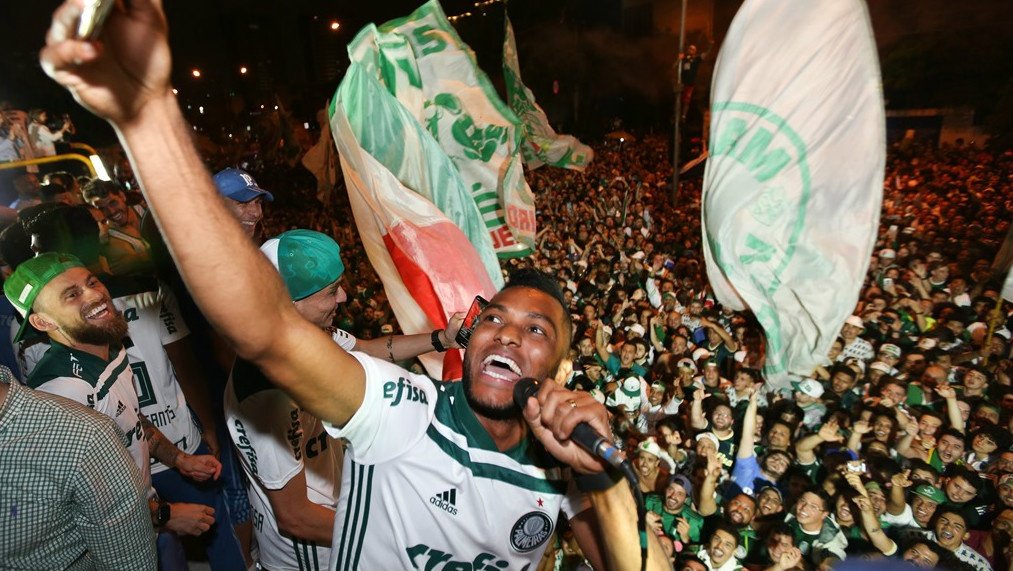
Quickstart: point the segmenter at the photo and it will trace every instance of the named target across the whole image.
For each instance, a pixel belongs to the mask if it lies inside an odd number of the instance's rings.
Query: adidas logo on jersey
[[[456,499],[457,491],[455,487],[451,489],[435,495],[430,498],[430,503],[451,514],[452,515],[457,515],[458,511],[456,507]]]

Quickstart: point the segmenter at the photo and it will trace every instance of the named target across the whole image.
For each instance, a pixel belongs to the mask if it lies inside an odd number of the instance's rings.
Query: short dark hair
[[[101,253],[100,232],[98,225],[87,206],[61,206],[39,214],[25,226],[28,233],[37,237],[36,243],[40,252],[60,252],[73,254],[86,264],[93,264],[98,262]]]
[[[833,510],[834,505],[831,497],[820,487],[814,485],[809,487],[802,492],[795,501],[796,502],[806,493],[811,493],[817,496],[823,504],[823,511],[829,512]]]
[[[966,439],[965,435],[955,428],[951,426],[944,429],[939,432],[936,437],[937,443],[944,436],[950,436],[954,437],[958,439],[966,445]]]
[[[125,192],[118,182],[106,181],[99,179],[95,179],[83,186],[81,190],[83,198],[87,201],[94,199],[102,199],[113,193],[123,195]]]
[[[734,540],[737,547],[741,542],[739,531],[734,525],[726,521],[719,521],[713,528],[710,536],[713,537],[719,531],[723,531],[729,534]]]
[[[19,223],[15,223],[10,225],[2,231],[0,231],[0,256],[3,260],[12,270],[25,261],[32,258],[34,254],[31,248],[30,238],[26,233],[23,226]]]
[[[739,369],[738,373],[744,374],[750,377],[754,383],[756,382],[760,382],[763,380],[758,369],[747,367],[743,367]]]
[[[957,464],[953,464],[946,468],[945,475],[950,479],[959,477],[964,479],[973,487],[980,490],[984,484],[982,478],[975,472],[971,470],[964,465]]]
[[[59,181],[54,180],[41,185],[40,190],[40,197],[43,202],[50,202],[55,201],[57,195],[67,192],[67,188]]]
[[[843,363],[840,363],[833,366],[830,372],[831,378],[838,373],[843,373],[849,376],[853,380],[857,379],[857,374],[855,370]]]
[[[564,299],[562,291],[556,279],[544,272],[533,268],[522,268],[512,272],[509,276],[506,283],[500,291],[505,291],[511,288],[520,287],[525,287],[541,291],[556,300],[562,310],[564,331],[560,332],[566,341],[566,346],[570,346],[570,337],[572,333],[572,325],[568,305]]]
[[[766,459],[772,456],[777,455],[781,455],[788,459],[789,465],[795,462],[795,458],[793,454],[787,450],[773,449],[769,449],[763,454],[762,459]]]
[[[943,503],[939,505],[935,512],[931,521],[933,528],[940,517],[945,514],[956,515],[962,519],[966,528],[969,521],[971,521],[969,511],[963,507],[959,507],[952,504]]]

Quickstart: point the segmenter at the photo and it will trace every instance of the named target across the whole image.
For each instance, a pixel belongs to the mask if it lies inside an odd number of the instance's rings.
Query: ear
[[[58,329],[58,325],[56,323],[43,313],[33,313],[28,316],[28,320],[31,325],[37,329],[44,332],[52,331]]]

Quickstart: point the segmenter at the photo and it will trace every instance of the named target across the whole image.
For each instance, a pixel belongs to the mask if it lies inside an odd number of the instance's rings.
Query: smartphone
[[[864,473],[867,471],[867,467],[865,463],[860,461],[850,461],[846,464],[848,472],[857,473]]]
[[[467,348],[471,335],[478,323],[478,318],[489,302],[480,296],[476,296],[467,312],[455,339],[458,345],[462,348]]]
[[[675,269],[675,263],[673,260],[669,259],[663,263],[663,267],[668,270],[671,271]]]
[[[77,39],[90,40],[97,38],[101,31],[103,25],[114,7],[116,0],[85,0],[81,15],[78,23],[77,34]]]

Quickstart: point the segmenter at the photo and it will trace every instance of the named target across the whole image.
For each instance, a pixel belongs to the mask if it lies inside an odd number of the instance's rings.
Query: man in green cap
[[[211,455],[190,455],[181,451],[141,414],[131,368],[123,344],[128,328],[122,313],[116,309],[106,287],[74,256],[58,253],[45,253],[21,263],[4,283],[4,293],[24,320],[14,340],[19,341],[32,328],[48,336],[51,346],[27,379],[28,387],[65,397],[85,405],[111,418],[126,435],[127,449],[140,471],[144,488],[151,490],[150,455],[194,481],[205,481],[218,476],[221,464]],[[177,533],[198,535],[208,530],[215,520],[213,507],[197,504],[166,503],[149,499],[153,524]]]
[[[884,514],[882,520],[893,527],[915,527],[925,529],[930,528],[930,523],[936,512],[938,506],[946,502],[946,495],[942,490],[929,484],[919,484],[911,490],[910,500],[904,507],[904,511],[897,515]]]

